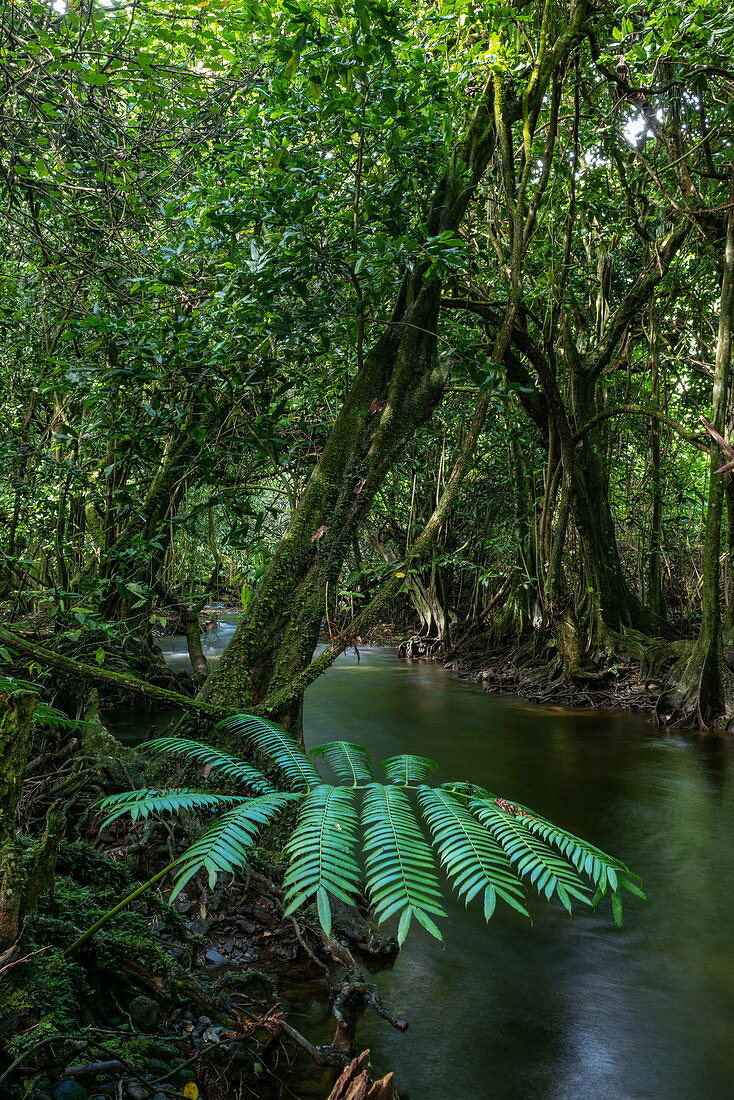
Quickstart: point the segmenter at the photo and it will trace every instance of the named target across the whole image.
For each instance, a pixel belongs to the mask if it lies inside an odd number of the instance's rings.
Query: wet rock
[[[87,1100],[88,1096],[87,1090],[79,1082],[72,1078],[63,1078],[55,1087],[52,1094],[54,1100]]]
[[[128,1081],[125,1085],[125,1097],[129,1100],[150,1100],[153,1091],[140,1082],[136,1081]]]
[[[228,964],[229,960],[220,952],[216,949],[212,947],[207,950],[204,956],[204,962],[209,967],[220,967]]]
[[[231,1059],[234,1065],[252,1072],[254,1068],[254,1058],[251,1052],[243,1042],[235,1041],[227,1044],[227,1053]]]
[[[161,1077],[169,1073],[179,1059],[175,1057],[169,1062],[150,1057],[146,1058],[145,1066],[146,1072],[155,1078]]]
[[[129,1015],[135,1027],[144,1032],[154,1032],[161,1017],[161,1009],[157,1002],[146,996],[141,995],[134,998],[128,1006]]]
[[[208,933],[212,926],[213,922],[212,920],[200,918],[196,918],[189,923],[189,931],[194,935],[204,935]]]
[[[147,1051],[151,1059],[157,1060],[161,1063],[165,1063],[169,1069],[181,1060],[181,1056],[179,1050],[175,1044],[157,1040],[151,1041],[147,1047]]]

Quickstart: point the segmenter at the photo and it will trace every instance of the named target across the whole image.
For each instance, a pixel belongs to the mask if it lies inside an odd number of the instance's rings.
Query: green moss
[[[129,908],[113,918],[79,955],[66,959],[62,950],[118,902],[133,880],[128,871],[95,853],[88,845],[64,845],[60,865],[77,876],[59,875],[52,895],[43,899],[26,934],[27,952],[40,952],[12,972],[12,980],[0,989],[0,1036],[16,1034],[5,1041],[5,1052],[14,1057],[42,1039],[55,1035],[70,1037],[80,1033],[92,1014],[95,1019],[113,1024],[119,1021],[115,1000],[124,1005],[137,990],[135,968],[140,965],[150,976],[162,978],[172,989],[189,981],[188,973],[159,943],[151,927],[150,910],[154,909],[171,929],[184,935],[183,919],[155,896],[146,900],[147,913]]]
[[[23,968],[23,985],[10,984],[0,992],[0,1019],[14,1019],[17,1033],[9,1042],[7,1048],[10,1055],[15,1056],[34,1047],[41,1039],[55,1035],[66,1035],[78,1031],[80,1006],[88,999],[91,991],[85,972],[63,956],[62,951],[57,948],[36,956]]]
[[[103,856],[88,843],[63,841],[59,846],[56,866],[57,874],[71,876],[78,884],[107,887],[117,890],[132,890],[135,880],[126,865]]]

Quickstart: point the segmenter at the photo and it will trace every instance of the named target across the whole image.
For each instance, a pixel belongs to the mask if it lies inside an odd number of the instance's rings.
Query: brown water
[[[628,899],[623,930],[615,929],[609,911],[569,918],[562,911],[535,905],[533,926],[512,911],[498,912],[487,927],[477,909],[450,903],[445,948],[420,931],[410,937],[394,969],[376,976],[388,1007],[411,1022],[402,1036],[374,1017],[365,1018],[360,1035],[380,1073],[395,1070],[402,1100],[695,1100],[734,1099],[734,956],[732,934],[734,907],[734,820],[733,745],[716,740],[694,741],[658,734],[641,718],[627,713],[542,709],[488,694],[431,664],[399,662],[389,650],[362,650],[362,661],[347,655],[307,692],[305,718],[308,745],[338,738],[365,743],[375,762],[402,750],[431,756],[442,763],[438,781],[469,778],[511,799],[517,799],[624,860],[643,877],[649,903]]]

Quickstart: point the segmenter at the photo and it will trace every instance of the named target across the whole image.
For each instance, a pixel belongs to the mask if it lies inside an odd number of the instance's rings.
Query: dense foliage
[[[420,744],[384,763],[383,783],[359,746],[338,741],[309,756],[301,748],[302,693],[339,653],[388,626],[417,655],[439,655],[533,684],[535,694],[583,700],[626,675],[658,722],[707,729],[730,721],[734,632],[734,477],[731,466],[734,299],[734,16],[715,1],[437,0],[27,0],[0,5],[0,202],[0,655],[4,668],[0,717],[0,967],[18,968],[24,947],[52,952],[62,1020],[74,1021],[69,959],[116,913],[71,875],[55,940],[40,941],[64,829],[71,845],[88,838],[93,806],[106,794],[112,826],[163,813],[179,891],[249,864],[260,829],[285,843],[284,906],[299,937],[302,908],[314,903],[323,931],[331,930],[331,900],[368,899],[378,919],[397,918],[402,941],[413,918],[435,935],[442,912],[440,871],[463,900],[482,899],[488,919],[498,898],[522,910],[521,878],[568,907],[608,892],[618,916],[621,886],[640,891],[627,868],[531,811],[464,782],[432,787]],[[184,727],[135,758],[134,778],[104,723],[109,704],[134,694],[184,710]],[[241,612],[234,639],[210,668],[200,638],[223,604]],[[194,675],[174,677],[154,645],[161,630],[185,633]],[[171,760],[217,775],[225,789],[169,788]],[[150,821],[121,850],[146,852],[161,825]],[[59,769],[58,799],[43,799],[32,777]],[[363,974],[334,1005],[377,997]],[[242,761],[220,749],[221,720],[249,757]],[[76,894],[97,923],[83,931],[71,919]],[[143,894],[168,872],[156,860],[140,874]],[[135,972],[133,917],[118,955]],[[324,761],[340,782],[327,784],[314,761]]]
[[[345,629],[384,585],[383,619],[409,605],[427,636],[444,641],[461,620],[493,629],[496,642],[526,642],[542,630],[540,645],[571,677],[643,649],[642,638],[701,633],[698,658],[678,665],[669,713],[710,724],[726,707],[719,671],[719,557],[723,565],[726,630],[734,620],[729,534],[720,547],[721,513],[734,514],[734,499],[719,477],[708,509],[709,448],[698,423],[703,411],[726,433],[731,315],[730,271],[731,19],[717,4],[540,5],[255,4],[78,3],[53,7],[36,0],[5,9],[1,34],[5,131],[0,178],[7,228],[2,249],[2,594],[12,619],[34,617],[106,660],[124,636],[142,640],[171,612],[192,621],[209,597],[241,597],[250,610],[235,649],[251,671],[236,684],[228,663],[207,695],[239,707],[273,697],[287,720],[285,689],[305,671],[322,619],[332,634],[357,635],[365,620]]]

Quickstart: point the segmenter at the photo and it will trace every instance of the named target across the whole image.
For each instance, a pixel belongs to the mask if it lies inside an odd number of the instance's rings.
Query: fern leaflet
[[[321,785],[308,793],[303,799],[296,827],[285,849],[289,862],[284,882],[286,908],[285,915],[289,915],[307,900],[315,895],[321,924],[328,935],[331,931],[331,913],[329,893],[352,906],[360,889],[361,872],[356,859],[358,818],[354,805],[354,792],[352,788]]]
[[[314,765],[297,744],[280,726],[251,714],[243,714],[230,717],[217,724],[217,728],[223,728],[243,736],[260,751],[271,759],[289,781],[310,790],[322,783],[322,779]]]
[[[236,758],[202,743],[181,738],[160,738],[146,743],[145,748],[160,753],[180,756],[215,770],[227,778],[241,782],[259,794],[272,793],[276,788],[256,769]]]
[[[179,813],[222,808],[245,800],[245,796],[229,795],[185,789],[144,789],[108,796],[98,804],[101,811],[111,810],[102,823],[102,828],[107,826],[122,816],[129,815],[134,821],[159,813]]]
[[[404,754],[385,759],[381,764],[388,783],[402,786],[425,783],[438,766],[436,762],[428,758],[409,754]]]
[[[231,874],[245,866],[256,836],[261,827],[272,820],[297,795],[279,792],[247,800],[223,813],[213,824],[206,829],[181,857],[178,863],[178,874],[169,900],[173,900],[199,870],[207,871],[209,885],[213,890],[219,873]]]
[[[436,939],[442,939],[441,932],[431,918],[445,916],[432,853],[420,829],[405,791],[397,787],[376,784],[368,786],[362,810],[368,891],[379,923],[399,912],[398,943],[403,944],[414,916]]]
[[[445,791],[424,786],[419,789],[418,798],[424,818],[432,835],[435,848],[454,889],[467,904],[483,891],[484,917],[488,921],[493,914],[498,896],[515,909],[527,916],[523,892],[503,848],[458,800]]]
[[[511,861],[516,864],[519,872],[530,880],[537,890],[549,900],[555,894],[570,914],[572,906],[571,897],[587,904],[591,903],[582,881],[571,864],[528,828],[524,816],[518,816],[512,809],[506,810],[496,803],[502,800],[474,800],[470,801],[469,808],[499,841]]]
[[[374,776],[366,749],[362,746],[343,741],[337,741],[320,745],[310,751],[314,757],[324,757],[327,763],[339,778],[354,784],[374,782]]]

